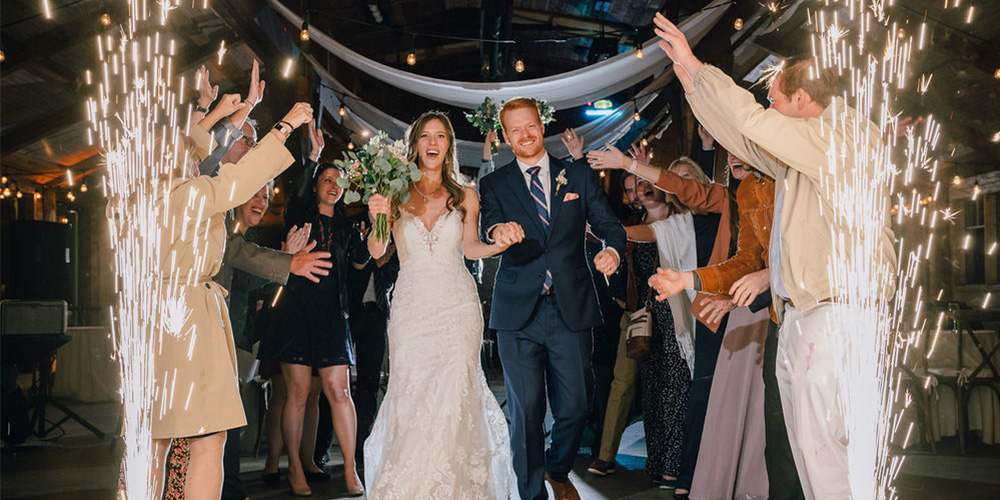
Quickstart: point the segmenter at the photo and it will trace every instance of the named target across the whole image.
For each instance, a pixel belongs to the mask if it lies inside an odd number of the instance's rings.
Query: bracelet
[[[283,120],[279,120],[278,123],[279,124],[283,124],[287,126],[289,130],[288,134],[289,133],[295,129],[290,123]]]
[[[628,172],[631,173],[635,173],[636,170],[638,165],[638,161],[635,159],[633,159],[629,167],[628,168]]]

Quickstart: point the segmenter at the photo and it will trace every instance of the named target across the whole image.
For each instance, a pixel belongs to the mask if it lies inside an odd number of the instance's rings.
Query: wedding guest
[[[222,484],[222,459],[226,430],[246,425],[236,379],[235,355],[228,312],[223,306],[223,289],[210,279],[218,272],[223,258],[225,237],[224,212],[246,201],[269,180],[291,165],[291,156],[282,145],[291,131],[307,119],[312,110],[307,103],[297,103],[262,142],[236,164],[223,164],[217,177],[197,176],[175,179],[169,192],[164,192],[164,206],[169,208],[162,231],[162,240],[171,244],[163,250],[161,264],[163,286],[185,305],[190,314],[164,334],[156,336],[154,383],[162,389],[154,392],[153,407],[162,409],[152,414],[154,492],[162,489],[164,464],[173,438],[188,437],[191,461],[185,484],[185,497],[192,499],[218,497]],[[210,130],[199,125],[190,127],[196,154],[203,159],[211,149]],[[246,106],[236,94],[223,98],[210,115],[217,121]],[[173,238],[183,229],[193,236],[187,239]],[[191,198],[204,201],[201,209],[191,207]],[[169,405],[170,400],[185,398],[185,405]],[[197,329],[197,337],[189,338],[192,329]],[[193,272],[194,280],[187,280],[188,271]],[[195,248],[192,241],[203,242],[202,246]]]
[[[768,498],[768,472],[765,467],[764,381],[762,377],[760,353],[765,342],[770,321],[767,306],[770,301],[766,263],[773,216],[774,182],[730,153],[727,162],[731,172],[731,183],[738,183],[737,198],[740,225],[738,250],[732,258],[718,265],[691,271],[676,271],[664,265],[653,281],[661,295],[672,295],[686,288],[717,295],[712,307],[702,313],[721,314],[731,311],[722,349],[717,362],[705,424],[715,431],[702,440],[690,498],[701,499]],[[767,299],[754,310],[748,308],[758,297]]]
[[[598,452],[588,467],[587,471],[600,477],[615,473],[618,465],[615,460],[623,433],[629,421],[633,398],[636,391],[637,369],[636,361],[627,357],[626,338],[625,332],[628,322],[628,315],[638,309],[637,284],[634,267],[630,264],[636,243],[629,240],[626,245],[626,254],[620,273],[626,277],[625,287],[624,312],[615,326],[619,331],[617,348],[613,368],[613,376],[609,389],[602,426]],[[633,214],[620,222],[626,227],[640,223],[645,213],[642,203],[639,199],[636,184],[637,176],[625,174],[622,178],[623,191]],[[605,316],[607,323],[613,323],[613,317]]]
[[[775,179],[775,219],[778,225],[772,232],[769,248],[770,285],[780,328],[778,338],[780,358],[776,367],[789,440],[806,498],[850,498],[850,474],[842,414],[837,395],[843,389],[836,382],[833,342],[853,332],[839,331],[832,320],[844,307],[836,303],[852,298],[833,291],[828,269],[836,233],[851,239],[855,230],[833,215],[836,201],[825,177],[830,170],[830,144],[847,144],[851,148],[866,140],[862,147],[878,147],[882,136],[877,127],[842,100],[837,68],[822,68],[811,56],[790,60],[779,69],[767,90],[771,109],[764,110],[750,94],[717,69],[695,58],[682,32],[659,13],[654,19],[661,46],[678,69],[677,74],[693,111],[723,146]],[[858,258],[873,259],[893,276],[897,260],[888,218],[878,221],[877,246]],[[870,183],[878,166],[850,152],[838,156],[838,168]],[[890,301],[896,284],[888,281],[875,290],[883,300]],[[888,204],[888,197],[883,188],[875,202]]]
[[[646,439],[647,459],[645,471],[664,488],[673,487],[681,468],[684,423],[691,380],[691,373],[686,357],[680,346],[679,337],[688,337],[690,333],[689,324],[681,321],[690,314],[690,307],[677,308],[677,322],[670,303],[653,300],[651,304],[653,326],[650,353],[638,361],[642,397],[643,421]],[[637,244],[632,253],[631,263],[635,270],[637,293],[641,308],[649,295],[648,277],[654,275],[658,266],[663,264],[656,242],[640,236],[636,226],[630,226],[625,228],[632,240],[646,241]],[[646,215],[641,226],[649,226],[686,210],[673,202],[668,202],[666,193],[657,189],[646,179],[635,178],[637,197],[645,209]],[[692,231],[686,235],[688,240],[696,238]]]
[[[697,163],[686,157],[675,160],[667,170],[661,170],[637,159],[631,159],[609,144],[607,151],[590,151],[587,156],[594,168],[625,169],[655,183],[657,188],[676,195],[680,203],[692,210],[691,221],[695,231],[694,265],[686,268],[703,267],[724,261],[730,256],[732,199],[726,187],[710,181]],[[698,315],[703,307],[698,296],[691,303],[692,310],[698,318],[695,324],[695,339],[693,353],[692,378],[684,424],[681,467],[676,480],[663,483],[663,487],[675,487],[675,498],[687,498],[693,478],[715,366],[723,335],[715,334],[720,328],[724,331],[725,316],[707,319]],[[677,243],[665,241],[657,234],[656,242],[660,245]]]
[[[355,464],[356,413],[350,391],[350,365],[354,364],[354,354],[347,321],[348,307],[347,281],[350,266],[359,269],[367,263],[369,257],[359,231],[351,225],[345,216],[341,198],[344,190],[336,184],[341,172],[331,163],[317,165],[315,173],[307,171],[303,174],[312,178],[312,192],[303,194],[300,189],[289,200],[285,212],[286,226],[313,224],[318,249],[332,253],[334,260],[330,272],[315,282],[293,276],[278,301],[275,324],[284,339],[273,354],[280,362],[286,386],[286,400],[282,418],[283,439],[288,453],[289,463],[288,476],[293,495],[306,496],[312,494],[306,479],[306,468],[300,458],[299,449],[303,433],[305,409],[310,389],[312,371],[316,370],[331,410],[334,430],[344,456],[346,486],[350,495],[359,496],[364,492]]]

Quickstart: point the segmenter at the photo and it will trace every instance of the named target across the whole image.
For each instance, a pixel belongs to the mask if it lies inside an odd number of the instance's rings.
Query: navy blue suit
[[[525,240],[507,249],[502,255],[493,293],[490,326],[498,331],[498,345],[503,366],[511,419],[511,445],[521,498],[525,500],[546,499],[543,476],[547,472],[555,481],[565,481],[573,463],[592,400],[593,378],[591,369],[592,329],[603,321],[587,260],[585,237],[588,221],[592,232],[621,255],[625,255],[626,234],[610,207],[597,177],[589,167],[562,161],[549,156],[549,230],[547,235],[526,183],[526,177],[515,161],[482,178],[480,183],[481,227],[485,235],[496,223],[517,222],[525,230]],[[553,408],[552,447],[545,453],[543,423],[546,407],[546,393]],[[552,295],[542,295],[546,269],[552,273]],[[566,185],[559,185],[556,178],[565,169]]]

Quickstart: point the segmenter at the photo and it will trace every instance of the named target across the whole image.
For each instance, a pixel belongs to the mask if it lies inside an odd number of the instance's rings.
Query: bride
[[[523,238],[523,230],[513,222],[515,239],[486,244],[479,241],[479,203],[476,191],[458,184],[455,134],[447,115],[433,111],[422,114],[407,130],[408,160],[418,164],[423,177],[410,187],[410,198],[404,205],[392,204],[383,196],[372,196],[368,203],[371,214],[388,213],[401,265],[395,288],[388,326],[388,341],[391,371],[386,395],[364,449],[365,478],[371,500],[450,499],[507,499],[517,497],[516,479],[512,467],[506,420],[482,373],[479,358],[483,326],[482,312],[475,283],[462,258],[475,259],[496,255]],[[368,249],[375,259],[384,253],[387,243],[368,237]]]

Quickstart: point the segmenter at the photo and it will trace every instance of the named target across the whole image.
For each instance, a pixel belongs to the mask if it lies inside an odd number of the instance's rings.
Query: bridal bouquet
[[[402,140],[391,142],[386,134],[380,131],[363,146],[352,151],[344,152],[343,160],[335,160],[334,164],[345,173],[337,181],[339,186],[345,189],[345,203],[353,203],[361,200],[366,204],[372,195],[378,194],[404,204],[409,198],[409,185],[419,180],[422,174],[417,165],[406,160],[406,148]],[[379,241],[385,241],[390,237],[386,214],[377,214],[373,228],[375,238]]]

